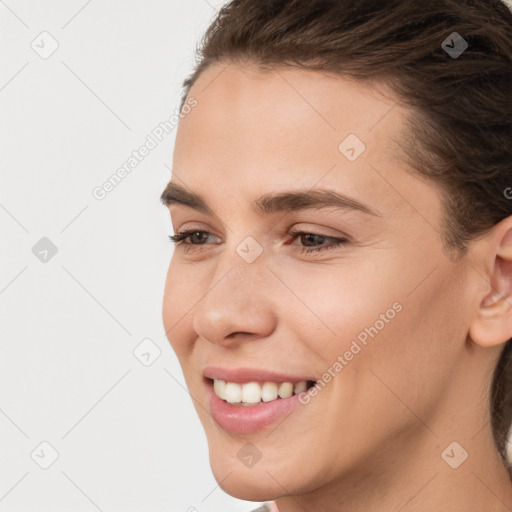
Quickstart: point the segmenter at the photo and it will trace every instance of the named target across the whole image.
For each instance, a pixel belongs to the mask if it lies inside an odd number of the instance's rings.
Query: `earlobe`
[[[509,340],[512,336],[512,301],[510,297],[505,297],[498,293],[493,292],[482,301],[478,315],[471,325],[469,331],[469,336],[472,341],[477,344],[484,347],[489,347],[499,345]]]
[[[492,259],[491,272],[485,278],[488,282],[485,296],[481,300],[477,314],[470,326],[469,337],[475,343],[484,347],[496,346],[506,342],[512,337],[512,217],[508,217],[495,226],[490,232],[487,242],[490,249],[487,256]]]

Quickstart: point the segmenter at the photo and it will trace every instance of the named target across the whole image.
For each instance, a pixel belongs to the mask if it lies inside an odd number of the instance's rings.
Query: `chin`
[[[212,465],[212,471],[217,482],[223,491],[235,498],[243,500],[259,502],[275,500],[283,495],[283,487],[277,483],[266,473],[256,472],[249,470],[241,472],[235,470],[226,477],[227,473],[223,472],[217,473]]]
[[[236,462],[230,457],[222,453],[210,450],[210,465],[215,479],[223,491],[237,499],[260,502],[273,500],[283,495],[283,484],[286,489],[291,491],[286,484],[288,479],[285,476],[282,471],[277,471],[267,467],[261,460],[252,467],[244,467],[236,458]],[[282,486],[271,476],[275,473],[282,475]],[[270,476],[267,470],[271,473]]]

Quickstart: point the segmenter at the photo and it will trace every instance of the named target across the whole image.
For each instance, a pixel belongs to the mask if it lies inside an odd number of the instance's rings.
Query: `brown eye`
[[[325,241],[329,241],[329,244],[325,244],[314,246],[305,246],[301,247],[301,253],[308,253],[321,251],[333,249],[346,244],[349,242],[347,239],[342,238],[338,238],[320,234],[307,232],[297,232],[289,234],[293,236],[293,240],[300,238],[301,242],[308,244],[316,240]]]
[[[190,245],[204,245],[200,241],[207,239],[209,235],[214,236],[210,232],[202,230],[188,230],[186,231],[180,232],[174,235],[169,235],[170,241],[177,245],[179,244]],[[189,242],[184,242],[187,238],[198,240],[199,238],[199,243]],[[197,237],[196,239],[196,235],[200,235]]]

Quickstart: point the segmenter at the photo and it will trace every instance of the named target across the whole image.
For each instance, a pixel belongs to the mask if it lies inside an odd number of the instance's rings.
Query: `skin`
[[[219,63],[203,72],[189,93],[199,104],[179,123],[173,161],[173,181],[204,196],[215,215],[211,216],[182,205],[169,205],[174,233],[194,228],[209,231],[212,235],[175,248],[168,271],[163,306],[164,325],[207,435],[212,471],[221,488],[237,498],[254,501],[274,500],[280,512],[311,510],[359,512],[465,511],[504,511],[512,507],[512,485],[495,447],[491,431],[488,393],[491,375],[506,340],[512,336],[512,216],[496,226],[485,236],[472,243],[463,259],[455,260],[442,248],[441,190],[402,163],[395,142],[405,133],[407,110],[384,86],[370,85],[303,69],[281,68],[265,72],[247,64]],[[299,405],[282,422],[252,434],[236,435],[225,432],[211,417],[202,372],[205,365],[261,367],[290,374],[313,375],[317,380],[350,346],[359,333],[376,322],[396,302],[403,308],[307,405]],[[316,187],[328,188],[347,195],[378,211],[378,216],[330,208],[256,216],[249,207],[255,197],[269,192]],[[289,236],[291,230],[349,239],[348,244],[326,251],[301,255],[301,247],[328,246],[329,240]],[[367,149],[352,163],[337,148],[349,133],[357,134]],[[263,253],[249,265],[235,250],[250,235],[262,246]],[[470,456],[455,470],[440,455],[455,440]],[[263,456],[249,469],[236,456],[247,441],[255,444]]]

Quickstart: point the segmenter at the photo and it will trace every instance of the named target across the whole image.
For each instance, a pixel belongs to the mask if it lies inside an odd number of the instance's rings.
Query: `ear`
[[[486,274],[481,276],[489,283],[485,288],[485,292],[481,300],[477,313],[470,326],[469,336],[472,341],[481,346],[488,347],[502,344],[512,337],[512,215],[499,223],[480,241],[487,244],[485,266],[488,270]]]

